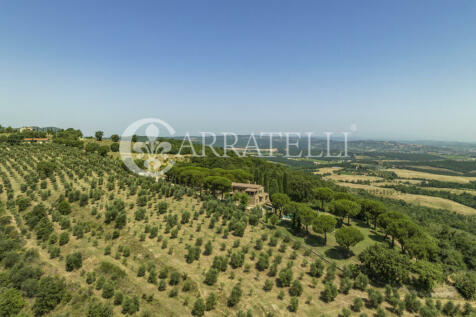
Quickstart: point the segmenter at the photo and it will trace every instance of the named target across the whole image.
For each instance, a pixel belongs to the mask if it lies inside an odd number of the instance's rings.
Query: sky
[[[122,132],[134,121],[144,118],[159,118],[170,124],[178,135],[197,134],[201,131],[248,133],[284,131],[314,133],[351,131],[356,138],[423,140],[476,141],[476,1],[403,0],[399,1],[303,1],[222,1],[117,1],[13,1],[0,1],[0,124],[4,126],[48,126],[80,128],[87,136],[101,129],[108,135]]]

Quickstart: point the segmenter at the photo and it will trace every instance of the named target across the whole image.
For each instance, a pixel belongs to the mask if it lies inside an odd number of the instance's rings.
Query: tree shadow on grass
[[[362,228],[368,229],[371,228],[366,222],[362,221],[355,221],[355,226]]]
[[[286,230],[288,233],[295,237],[299,237],[304,238],[304,243],[310,246],[315,247],[321,247],[325,245],[325,242],[323,237],[316,235],[313,234],[309,232],[305,232],[305,230],[302,230],[298,232],[296,232],[289,221],[280,221],[279,226]]]
[[[376,234],[372,232],[372,234],[369,234],[368,237],[372,240],[376,242],[384,242],[385,240],[385,238],[383,236]]]
[[[305,239],[304,242],[309,245],[315,247],[321,247],[325,245],[325,242],[323,237],[318,236],[310,234],[308,234]]]
[[[305,236],[305,232],[302,230],[303,231],[298,231],[294,230],[290,221],[285,221],[281,220],[279,224],[279,226],[285,229],[290,234],[297,237],[301,237]]]
[[[341,247],[334,247],[329,249],[324,252],[327,257],[337,260],[345,260],[353,256],[353,254],[351,251],[350,253],[345,249]]]

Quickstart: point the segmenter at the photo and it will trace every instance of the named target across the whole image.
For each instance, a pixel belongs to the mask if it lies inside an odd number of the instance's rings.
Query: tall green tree
[[[359,256],[359,259],[362,264],[362,270],[374,281],[384,284],[399,285],[408,282],[412,263],[407,255],[402,254],[396,250],[387,248],[381,244],[375,244],[364,249]]]
[[[367,220],[368,221],[372,221],[375,230],[377,223],[378,216],[386,211],[386,208],[384,204],[378,201],[368,199],[364,199],[360,201],[361,209],[362,212]]]
[[[104,133],[103,131],[96,131],[95,133],[95,137],[97,141],[102,141],[102,140]]]
[[[302,224],[305,228],[306,232],[309,232],[308,228],[313,222],[316,217],[316,213],[313,209],[306,205],[302,205],[300,209],[300,212],[299,217],[301,218],[301,222]]]
[[[425,293],[429,295],[436,285],[444,280],[442,270],[440,265],[436,263],[429,262],[424,260],[418,260],[413,264],[412,269],[416,273],[416,277],[414,277],[414,283],[417,288]]]
[[[359,214],[361,209],[360,205],[356,202],[350,200],[344,199],[338,199],[340,200],[333,201],[333,203],[331,207],[331,211],[337,216],[341,217],[343,222],[345,217],[348,217],[348,223],[350,223],[350,218],[355,216]]]
[[[333,197],[334,197],[334,193],[330,188],[326,187],[318,187],[313,189],[313,192],[315,199],[319,200],[321,203],[321,208],[324,209],[324,204],[329,202],[332,201]]]
[[[350,255],[350,247],[352,247],[363,240],[364,240],[364,236],[363,235],[357,228],[353,227],[343,227],[339,229],[337,229],[335,234],[336,242],[341,246],[345,248]]]
[[[331,233],[335,229],[337,222],[337,221],[334,216],[322,214],[319,214],[314,220],[312,226],[313,230],[317,233],[324,234],[324,244],[328,243],[327,242],[327,233]]]
[[[114,134],[112,135],[111,136],[111,140],[114,142],[119,142],[120,138],[118,134]]]
[[[220,176],[210,176],[206,177],[204,182],[207,188],[212,191],[215,196],[217,191],[221,192],[222,198],[226,192],[228,192],[232,190],[231,182],[228,178]]]
[[[281,218],[284,207],[285,206],[290,202],[290,200],[289,196],[283,193],[275,193],[271,195],[271,201],[274,209],[275,208],[279,213],[279,217]]]
[[[394,211],[389,211],[391,212],[386,212],[379,215],[377,219],[377,223],[380,228],[382,228],[385,234],[385,239],[387,236],[391,236],[391,243],[392,249],[394,246],[395,238],[398,232],[398,222],[408,218],[400,212]]]

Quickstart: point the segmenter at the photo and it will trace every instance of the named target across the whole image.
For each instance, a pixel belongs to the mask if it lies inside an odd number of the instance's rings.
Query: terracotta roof
[[[242,183],[238,183],[232,182],[232,187],[248,188],[253,189],[259,189],[263,187],[263,186],[258,184]]]

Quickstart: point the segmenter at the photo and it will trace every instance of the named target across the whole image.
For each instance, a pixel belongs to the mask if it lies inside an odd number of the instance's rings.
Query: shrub
[[[160,291],[164,291],[166,288],[166,281],[163,279],[161,279],[159,283],[158,290]]]
[[[278,268],[277,264],[273,264],[268,272],[268,274],[267,275],[271,277],[272,277],[276,276],[277,272],[277,266]]]
[[[419,315],[421,317],[437,317],[438,315],[438,313],[435,308],[427,306],[423,306],[420,308]]]
[[[124,278],[126,276],[126,272],[123,270],[118,266],[112,263],[105,261],[104,261],[99,265],[98,272],[109,275],[111,279],[112,280],[116,280]]]
[[[59,212],[63,215],[67,215],[71,213],[71,207],[68,201],[64,200],[63,200],[58,204],[57,208]]]
[[[234,307],[240,301],[242,294],[242,290],[240,284],[236,284],[233,288],[229,298],[228,297],[227,305],[230,307]]]
[[[180,273],[178,272],[172,272],[170,276],[169,284],[172,285],[177,285],[180,281]]]
[[[288,308],[290,312],[297,312],[299,304],[299,301],[297,297],[291,297],[290,304]]]
[[[138,311],[139,311],[139,300],[137,296],[134,296],[132,299],[127,297],[124,299],[122,307],[122,313],[124,314],[128,314],[132,315]]]
[[[17,312],[18,314],[25,304],[25,301],[21,293],[17,290],[13,288],[3,289],[0,295],[0,316],[4,316],[8,317],[11,316],[16,316]]]
[[[380,291],[373,289],[369,289],[368,292],[368,306],[371,308],[376,308],[383,302],[384,298]]]
[[[97,290],[101,290],[105,282],[105,277],[103,276],[101,276],[97,279],[95,289]]]
[[[141,266],[140,264],[137,274],[138,277],[141,277],[145,276],[145,272],[146,270],[144,265],[142,264]]]
[[[476,298],[476,273],[474,272],[467,272],[465,273],[460,275],[455,278],[455,282],[454,284],[456,289],[460,292],[463,297],[469,300]]]
[[[113,315],[113,308],[109,305],[96,301],[95,301],[89,305],[88,310],[88,317],[112,317]]]
[[[369,282],[369,281],[368,277],[364,274],[363,273],[359,273],[356,278],[354,282],[354,288],[364,291],[366,289]]]
[[[258,260],[256,264],[256,268],[260,271],[262,271],[268,268],[269,266],[269,256],[267,253],[261,252],[263,253],[260,253]]]
[[[79,252],[75,252],[71,254],[69,254],[66,258],[66,271],[68,271],[69,272],[82,267],[82,254]]]
[[[159,278],[162,279],[166,279],[168,276],[168,269],[169,268],[165,267],[161,269],[159,273]]]
[[[155,271],[156,270],[152,268],[149,273],[148,280],[149,283],[156,284],[157,282],[157,275]]]
[[[64,281],[56,277],[51,277],[47,276],[42,278],[39,283],[38,290],[36,296],[35,301],[32,307],[32,311],[34,312],[35,316],[40,316],[45,314],[53,310],[61,301],[64,295],[65,285]]]
[[[169,297],[173,298],[171,297],[176,297],[178,295],[179,291],[180,290],[176,287],[174,287],[174,289],[173,287],[171,291],[170,289],[169,295],[168,293]]]
[[[96,278],[96,276],[95,272],[89,272],[87,273],[86,282],[87,284],[91,284],[95,282]]]
[[[206,273],[205,277],[205,281],[204,279],[205,284],[210,285],[210,286],[215,284],[217,281],[218,276],[218,272],[216,269],[212,268]]]
[[[310,270],[309,274],[313,277],[318,277],[322,276],[325,267],[323,263],[320,259],[318,259],[310,265]]]
[[[182,291],[185,292],[187,292],[191,290],[193,285],[191,281],[190,280],[186,280],[183,285]]]
[[[123,301],[123,293],[121,292],[116,292],[114,296],[114,302],[113,300],[114,305],[121,305]]]
[[[168,206],[167,202],[166,202],[163,201],[158,204],[158,214],[165,214],[167,211]]]
[[[62,232],[59,237],[59,245],[62,246],[68,243],[69,241],[69,233],[65,231],[66,232]]]
[[[50,234],[54,232],[54,228],[53,225],[50,220],[46,217],[40,220],[36,226],[35,229],[38,241],[39,240],[45,241],[49,239]]]
[[[146,212],[145,208],[138,208],[135,212],[134,216],[136,221],[140,221],[145,219],[145,216]]]
[[[197,247],[187,246],[188,253],[186,255],[186,262],[190,264],[191,262],[192,264],[195,260],[199,260],[200,254],[200,247]]]
[[[465,302],[463,313],[462,311],[464,317],[465,316],[469,316],[475,313],[476,312],[475,310],[469,302],[467,302],[466,304]]]
[[[244,254],[240,251],[232,253],[230,260],[230,265],[235,269],[242,266],[244,263]]]
[[[302,292],[303,292],[303,288],[300,281],[298,280],[294,280],[289,290],[289,294],[292,296],[296,297],[301,296]]]
[[[210,293],[208,297],[206,298],[206,302],[205,307],[206,311],[210,311],[214,309],[216,305],[217,300],[215,295],[214,293]]]
[[[212,268],[214,268],[222,272],[225,272],[227,268],[228,263],[228,259],[226,257],[222,256],[215,256],[213,261]]]
[[[102,291],[102,297],[106,299],[112,298],[114,295],[114,286],[112,282],[110,281],[106,281],[103,286]]]
[[[421,302],[418,300],[417,295],[414,291],[411,292],[405,295],[405,299],[404,300],[405,304],[405,308],[406,308],[408,312],[413,313],[417,313],[419,310],[421,306]]]
[[[375,313],[375,317],[386,317],[386,314],[383,308],[382,307],[378,307],[377,310],[376,315]]]
[[[291,269],[287,268],[283,269],[282,269],[279,274],[279,283],[281,287],[289,287],[293,278],[293,273]]]
[[[352,310],[356,312],[360,312],[360,311],[363,306],[363,300],[359,297],[355,297],[357,298],[354,298],[352,306]]]
[[[352,286],[352,283],[350,279],[345,277],[341,279],[340,286],[340,292],[344,294],[348,294],[348,293]]]
[[[321,293],[321,296],[324,301],[329,302],[333,301],[337,295],[338,293],[337,287],[331,282],[327,282],[324,289]]]
[[[330,282],[334,281],[336,273],[336,267],[335,263],[333,263],[328,266],[326,271],[325,282]]]
[[[263,287],[263,290],[268,291],[272,290],[274,284],[272,280],[268,279],[267,278]]]
[[[195,316],[203,316],[205,313],[205,304],[202,298],[200,296],[195,302],[192,311],[192,315]]]
[[[25,294],[27,297],[32,298],[36,295],[38,287],[38,280],[34,278],[27,278],[29,279],[24,280],[21,285],[21,289]]]
[[[457,315],[459,308],[457,305],[456,307],[452,301],[448,301],[443,307],[442,310],[443,314],[447,316],[453,316]]]
[[[203,254],[207,256],[212,254],[213,248],[212,242],[210,241],[208,241],[205,245],[205,249]]]
[[[119,152],[119,149],[120,147],[119,143],[115,142],[113,143],[112,143],[110,147],[112,153],[113,152]]]

